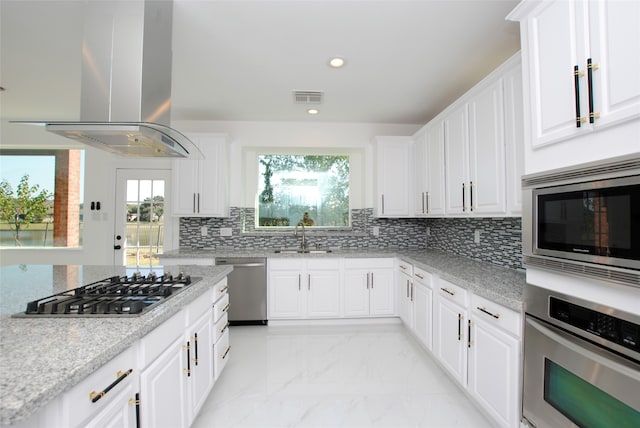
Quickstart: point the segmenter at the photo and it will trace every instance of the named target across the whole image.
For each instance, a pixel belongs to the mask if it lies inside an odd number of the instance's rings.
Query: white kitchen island
[[[120,410],[131,406],[134,410],[130,416],[134,419],[144,413],[143,406],[137,407],[136,389],[140,383],[140,373],[153,364],[152,357],[159,356],[165,351],[163,340],[154,337],[186,336],[190,334],[188,327],[201,325],[194,315],[203,316],[214,309],[213,304],[223,292],[223,283],[232,267],[182,266],[172,268],[172,272],[184,271],[193,277],[203,278],[169,298],[157,307],[137,317],[116,318],[15,318],[10,315],[24,310],[27,302],[115,275],[131,273],[123,267],[101,266],[56,266],[22,265],[0,267],[0,425],[31,425],[62,426],[87,425],[92,417],[105,412],[108,405],[120,396],[120,390],[131,389],[132,397],[121,397],[127,401]],[[104,367],[108,368],[104,383],[88,385],[86,393],[78,393],[88,378],[100,377]],[[93,402],[92,391],[99,395],[119,378],[120,388],[117,383],[104,394],[104,399]],[[186,401],[191,400],[193,387],[187,386],[184,391]],[[194,418],[194,410],[187,410],[185,424]],[[117,372],[110,373],[110,365],[118,365]],[[158,334],[160,326],[168,334]],[[124,375],[130,368],[132,373]]]

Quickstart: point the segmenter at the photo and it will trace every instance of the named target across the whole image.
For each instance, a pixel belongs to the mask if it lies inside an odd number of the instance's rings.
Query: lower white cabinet
[[[409,330],[413,330],[414,322],[414,303],[413,265],[403,260],[398,260],[397,279],[397,296],[398,302],[397,309],[398,315],[403,323]]]
[[[74,427],[101,427],[105,426],[122,427],[136,427],[136,394],[138,390],[138,373],[136,363],[136,349],[134,345],[110,361],[77,385],[65,394],[62,401],[62,420],[66,421],[63,425]]]
[[[269,290],[268,319],[275,319],[334,318],[340,316],[340,301],[341,279],[340,260],[336,258],[326,259],[275,259],[269,260]]]
[[[222,367],[216,367],[216,338],[214,317],[221,318],[226,315],[229,303],[225,278],[210,290],[192,302],[184,309],[140,340],[140,361],[143,368],[140,377],[140,423],[142,427],[187,427],[191,425],[207,397]],[[228,344],[228,329],[223,333]]]
[[[345,259],[344,270],[344,317],[375,316],[386,316],[395,314],[394,301],[394,259],[364,258],[360,259]]]
[[[520,331],[521,319],[520,314],[474,295],[472,296],[471,313],[468,323],[468,330],[470,337],[468,348],[468,389],[470,393],[493,418],[503,427],[518,427],[520,420],[519,404],[520,400],[520,364],[521,348]]]
[[[428,272],[414,266],[413,273],[414,298],[413,301],[414,311],[413,332],[418,339],[428,350],[432,350],[432,305],[433,295],[432,286],[433,276]]]
[[[141,398],[140,409],[141,427],[188,427],[187,389],[186,380],[187,360],[184,337],[180,336],[170,343],[169,347],[148,366],[142,372],[140,380]]]
[[[434,354],[443,367],[462,385],[466,385],[467,367],[467,348],[466,321],[467,317],[466,302],[466,290],[439,278],[434,304]]]

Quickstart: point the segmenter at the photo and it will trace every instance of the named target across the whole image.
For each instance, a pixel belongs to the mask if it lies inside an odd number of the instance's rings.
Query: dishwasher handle
[[[231,261],[225,260],[216,259],[216,265],[231,265],[235,267],[261,267],[265,266],[265,262],[245,263],[235,263]]]

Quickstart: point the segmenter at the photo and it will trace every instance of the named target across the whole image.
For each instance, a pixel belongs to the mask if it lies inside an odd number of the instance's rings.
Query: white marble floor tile
[[[231,328],[231,353],[230,360],[194,423],[194,428],[305,427],[347,428],[374,427],[452,427],[487,428],[492,426],[462,392],[405,330],[402,325],[373,325],[362,325],[274,327],[270,326],[244,326]]]

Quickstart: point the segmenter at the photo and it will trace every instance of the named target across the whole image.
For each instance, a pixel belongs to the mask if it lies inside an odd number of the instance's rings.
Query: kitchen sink
[[[333,251],[329,249],[311,249],[291,248],[283,248],[274,250],[274,253],[285,254],[323,254],[330,253]]]

